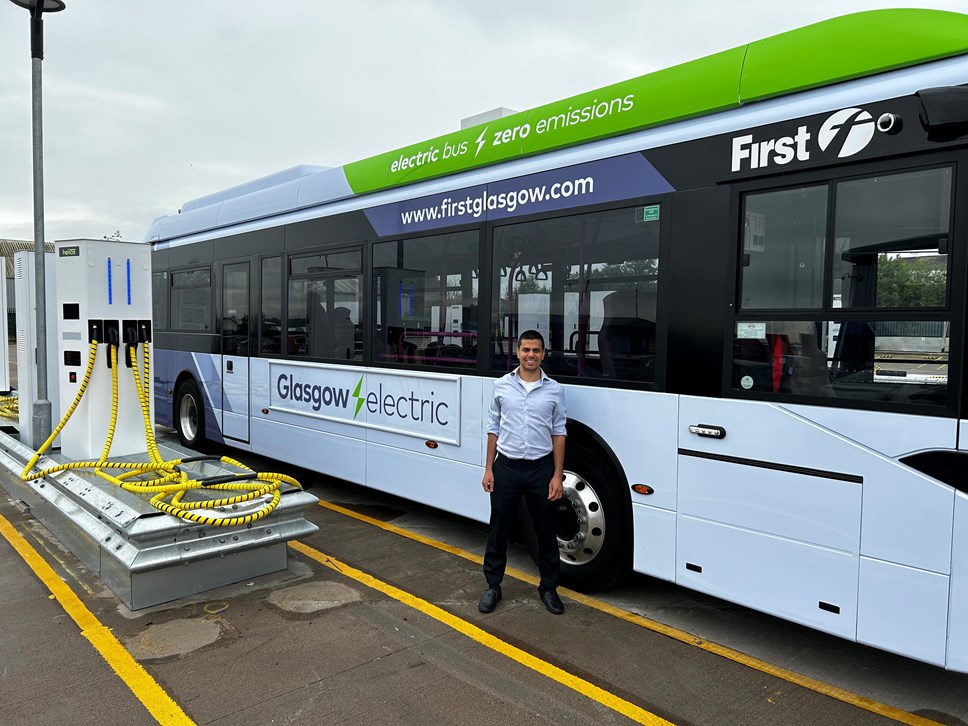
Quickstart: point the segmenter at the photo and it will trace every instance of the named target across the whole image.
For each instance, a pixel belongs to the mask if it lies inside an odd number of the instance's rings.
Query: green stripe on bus
[[[749,44],[742,76],[740,100],[745,103],[832,84],[962,54],[968,51],[968,15],[946,11],[901,9],[889,9],[858,13],[822,22]]]
[[[747,103],[858,78],[968,52],[968,15],[938,10],[894,9],[862,12],[825,21],[659,71],[345,165],[343,171],[353,192],[362,194],[455,173],[726,110]]]

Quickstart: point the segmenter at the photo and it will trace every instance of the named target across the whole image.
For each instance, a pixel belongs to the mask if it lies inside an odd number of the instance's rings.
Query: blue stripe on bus
[[[365,210],[365,214],[379,236],[404,234],[464,224],[502,219],[671,192],[674,188],[641,153],[633,153],[476,186],[393,203]]]

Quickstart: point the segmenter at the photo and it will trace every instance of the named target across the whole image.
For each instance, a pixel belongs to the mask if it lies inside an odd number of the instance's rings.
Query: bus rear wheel
[[[566,451],[564,483],[564,494],[557,507],[557,534],[560,554],[562,583],[577,590],[592,591],[603,589],[614,583],[622,573],[625,567],[628,536],[621,486],[611,464],[594,448],[580,442],[569,442]]]
[[[204,440],[204,409],[198,386],[194,381],[189,379],[181,383],[176,391],[174,405],[174,417],[175,427],[182,445],[188,448],[198,450]]]

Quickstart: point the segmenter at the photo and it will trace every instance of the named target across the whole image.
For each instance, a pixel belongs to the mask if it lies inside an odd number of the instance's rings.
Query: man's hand
[[[493,491],[494,487],[494,479],[493,472],[491,468],[486,468],[483,479],[482,480],[482,484],[484,491],[489,493]]]
[[[562,477],[559,475],[554,475],[550,481],[548,499],[551,501],[555,501],[561,498],[563,494],[563,486]]]

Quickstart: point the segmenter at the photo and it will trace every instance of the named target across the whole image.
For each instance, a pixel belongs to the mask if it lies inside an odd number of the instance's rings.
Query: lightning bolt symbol
[[[489,127],[485,127],[485,129],[481,133],[476,140],[477,148],[475,154],[476,159],[482,148],[485,143],[485,136]]]
[[[363,376],[361,375],[360,379],[353,393],[353,397],[357,399],[355,412],[354,415],[354,419],[356,418],[364,402],[364,397],[360,393],[362,386],[363,380]]]

